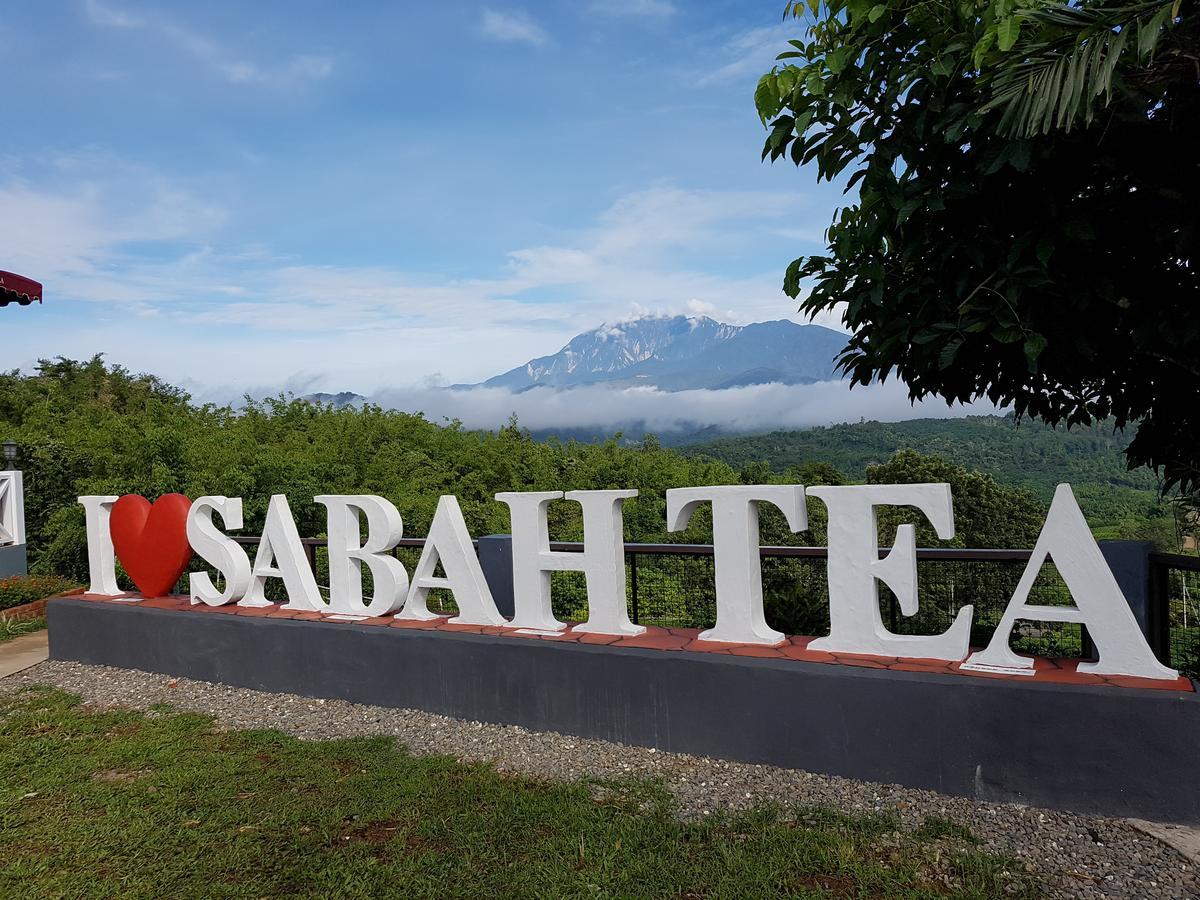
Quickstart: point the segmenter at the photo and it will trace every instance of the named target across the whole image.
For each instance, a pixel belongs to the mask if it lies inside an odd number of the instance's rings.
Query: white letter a
[[[1013,653],[1009,645],[1010,633],[1017,619],[1085,624],[1099,654],[1096,663],[1079,663],[1078,672],[1102,675],[1125,675],[1156,679],[1176,679],[1179,673],[1161,664],[1151,651],[1128,604],[1091,533],[1069,485],[1058,485],[1045,523],[1026,568],[988,647],[970,656],[961,668],[1033,675],[1033,659]],[[1075,607],[1031,605],[1026,600],[1042,566],[1051,557],[1075,603]]]

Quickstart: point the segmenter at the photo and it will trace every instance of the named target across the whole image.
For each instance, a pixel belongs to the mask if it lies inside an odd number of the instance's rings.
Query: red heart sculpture
[[[186,518],[192,501],[182,494],[168,494],[160,497],[152,504],[140,495],[127,494],[119,498],[112,507],[110,519],[110,532],[116,556],[145,599],[167,595],[181,577],[193,555],[186,533]]]

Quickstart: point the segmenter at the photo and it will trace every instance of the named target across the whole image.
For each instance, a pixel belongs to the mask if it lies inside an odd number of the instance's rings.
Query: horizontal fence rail
[[[916,553],[918,560],[982,560],[1027,562],[1031,555],[1030,550],[1005,549],[917,548]],[[687,556],[714,556],[714,546],[709,544],[627,543],[624,548],[627,557],[641,555]],[[761,546],[759,556],[766,557],[827,559],[828,554],[827,547],[787,546]],[[549,547],[553,550],[582,552],[583,542],[559,542],[551,541]],[[887,548],[879,548],[881,558],[891,551]]]

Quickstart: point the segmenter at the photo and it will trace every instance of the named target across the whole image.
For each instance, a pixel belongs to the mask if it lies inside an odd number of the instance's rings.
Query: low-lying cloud
[[[499,388],[477,388],[464,390],[424,387],[382,392],[370,400],[384,407],[423,413],[432,420],[457,419],[467,428],[495,429],[515,413],[521,426],[537,431],[548,429],[613,429],[632,426],[663,434],[716,426],[733,432],[799,428],[864,420],[895,421],[917,418],[948,418],[996,413],[998,408],[985,402],[950,407],[940,399],[911,403],[905,385],[896,381],[852,388],[843,380],[805,385],[764,384],[720,390],[663,391],[650,387],[621,388],[599,385],[570,389],[536,388],[519,393]]]

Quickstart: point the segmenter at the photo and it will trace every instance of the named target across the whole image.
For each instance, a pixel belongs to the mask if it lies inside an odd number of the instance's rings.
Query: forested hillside
[[[339,408],[292,398],[250,402],[239,408],[193,405],[186,394],[150,375],[134,375],[97,359],[43,361],[34,375],[0,374],[0,435],[21,445],[19,464],[26,474],[27,527],[34,570],[82,578],[86,572],[85,535],[78,495],[138,493],[151,497],[170,492],[244,497],[249,535],[258,531],[271,494],[287,494],[302,536],[320,536],[325,530],[324,509],[311,499],[321,493],[374,493],[392,500],[403,515],[408,536],[424,535],[440,494],[456,493],[474,535],[508,531],[507,508],[493,499],[497,491],[636,487],[642,494],[625,506],[627,538],[644,541],[708,541],[711,530],[703,514],[687,532],[672,535],[665,530],[665,492],[669,487],[774,481],[812,484],[844,481],[847,476],[821,460],[775,472],[761,464],[737,466],[664,448],[651,438],[638,445],[537,442],[515,424],[495,432],[476,432],[373,406]],[[989,477],[939,459],[903,452],[871,472],[850,473],[876,481],[948,481],[954,488],[957,546],[1031,547],[1046,505],[1025,490],[1001,487]],[[824,543],[824,508],[817,500],[810,503],[810,531],[798,536],[788,533],[778,512],[763,510],[763,540],[767,543]],[[577,540],[582,533],[575,503],[553,504],[552,535]],[[898,510],[881,519],[884,532],[906,515]],[[919,542],[936,543],[930,528],[920,526]]]
[[[711,457],[737,467],[761,461],[777,472],[815,460],[828,463],[854,480],[863,479],[871,465],[886,461],[898,451],[907,448],[946,459],[993,476],[1003,484],[1027,488],[1047,503],[1058,483],[1071,483],[1094,529],[1104,537],[1143,537],[1169,544],[1174,540],[1174,522],[1169,504],[1159,502],[1156,476],[1147,469],[1127,470],[1122,452],[1132,436],[1103,425],[1069,430],[1053,429],[1034,421],[1016,422],[1012,417],[980,416],[946,420],[924,419],[894,423],[866,422],[747,436],[730,436],[678,448],[686,455]]]

